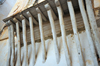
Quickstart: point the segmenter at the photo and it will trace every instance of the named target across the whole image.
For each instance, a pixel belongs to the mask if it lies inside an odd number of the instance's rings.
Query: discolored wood
[[[79,61],[80,62],[80,66],[84,66],[85,65],[84,61],[83,56],[81,45],[81,44],[78,31],[77,26],[75,15],[72,3],[73,2],[69,1],[67,3],[68,5],[70,16],[72,24],[72,26],[75,38],[76,42],[77,49]]]
[[[42,19],[41,12],[38,11],[40,11],[37,7],[36,9],[38,12],[38,16],[39,26],[41,39],[42,47],[42,53],[43,61],[42,62],[44,63],[46,58],[46,54],[45,45],[44,34],[43,27],[42,22],[43,24]]]
[[[52,31],[53,36],[54,46],[55,50],[56,58],[57,63],[59,63],[60,59],[58,47],[57,37],[56,32],[54,21],[53,14],[51,9],[48,3],[47,5],[46,3],[45,8],[49,11],[47,11],[50,23]]]
[[[84,7],[83,0],[78,0],[80,9],[82,16],[85,27],[85,28],[87,35],[89,43],[90,48],[91,50],[92,58],[94,62],[94,65],[97,66],[98,66],[98,63],[96,54],[94,45],[91,32],[89,24],[87,15],[86,14],[85,8]]]
[[[64,26],[63,12],[62,12],[62,8],[61,8],[60,3],[58,4],[59,1],[58,0],[55,0],[55,2],[57,6],[58,14],[59,15],[59,23],[60,23],[60,28],[61,28],[62,41],[63,41],[64,51],[65,51],[65,57],[66,57],[66,61],[68,66],[71,66],[71,59],[70,59],[69,48],[68,49],[67,40],[66,40],[65,26]],[[59,6],[58,5],[59,5]]]
[[[21,66],[21,44],[20,40],[21,42],[20,37],[20,31],[19,26],[19,22],[16,22],[16,26],[17,38],[17,42],[18,46],[17,49],[18,47],[18,52],[17,57],[18,55],[17,61],[17,65],[20,66]]]
[[[87,12],[89,19],[92,30],[94,38],[96,49],[99,56],[100,58],[100,42],[98,33],[99,33],[97,26],[96,21],[92,7],[92,5],[91,0],[85,0],[86,2],[86,6]]]
[[[24,18],[22,21],[22,27],[23,33],[23,37],[24,49],[24,66],[28,66],[28,50],[27,41],[26,36],[27,38],[26,31],[26,20]]]
[[[34,32],[33,23],[33,19],[35,19],[31,17],[33,16],[29,13],[31,12],[27,12],[27,14],[29,17],[30,29],[30,34],[32,47],[32,66],[36,65],[35,64],[35,60],[36,52],[35,51],[36,49],[35,46],[36,48],[35,43]]]

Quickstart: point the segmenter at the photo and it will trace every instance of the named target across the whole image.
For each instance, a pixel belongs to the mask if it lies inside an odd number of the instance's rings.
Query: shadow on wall
[[[5,24],[2,20],[7,17],[7,16],[10,12],[12,8],[16,2],[18,0],[0,0],[0,31],[4,25]]]
[[[0,5],[2,5],[5,1],[6,0],[0,0]]]

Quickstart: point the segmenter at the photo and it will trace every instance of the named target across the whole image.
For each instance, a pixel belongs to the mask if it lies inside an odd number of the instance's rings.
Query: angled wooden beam
[[[39,8],[37,7],[38,8],[38,12],[41,13],[41,15],[44,21],[45,21],[49,20],[44,16]]]
[[[28,66],[28,48],[27,44],[26,31],[26,20],[24,18],[22,21],[22,28],[23,32],[22,30],[23,34],[23,38],[24,48],[24,61],[25,65],[23,66]]]
[[[12,46],[11,48],[12,53],[11,57],[12,55],[11,60],[11,66],[14,66],[15,64],[15,42],[14,38],[15,40],[14,35],[14,26],[10,20],[7,22],[11,24],[10,27],[11,31],[10,29],[11,36],[10,34],[11,38],[10,36],[11,47]]]
[[[33,24],[34,20],[33,22],[34,19],[28,10],[27,14],[29,17],[30,30],[30,34],[32,47],[32,66],[36,65],[35,64],[35,54],[36,56],[35,51],[35,39],[34,32],[34,28]],[[37,25],[37,22],[36,23]]]
[[[8,30],[9,41],[8,46],[8,54],[6,66],[11,66],[11,63],[10,65],[11,61],[11,46],[12,48],[11,43],[11,27],[9,25]],[[7,21],[7,23],[8,23],[8,22]]]
[[[100,59],[100,41],[99,37],[100,37],[98,34],[99,32],[97,26],[96,21],[93,10],[92,5],[92,4],[91,0],[85,0],[86,2],[86,6],[87,12],[89,19],[92,30],[94,37],[95,44],[97,52],[99,56]]]
[[[33,17],[29,11],[27,13],[28,17],[32,17],[33,20],[32,20],[34,24],[36,24],[37,26],[38,23],[34,17]]]
[[[78,0],[79,5],[82,16],[84,22],[85,28],[87,35],[87,39],[88,37],[89,44],[91,51],[92,58],[94,63],[94,66],[98,66],[98,63],[96,54],[94,45],[91,32],[88,20],[88,17],[87,17],[84,5],[83,0]],[[100,49],[99,48],[99,50],[100,50]]]
[[[65,55],[67,63],[68,66],[71,66],[71,61],[68,47],[66,38],[65,25],[64,27],[65,23],[64,25],[63,13],[59,0],[55,0],[55,4],[56,4],[59,17],[59,21],[61,29],[62,39],[65,53]]]
[[[20,17],[22,20],[23,22],[23,20],[26,21],[26,25],[29,26],[29,23],[27,19],[22,15],[20,15]]]
[[[43,62],[44,64],[46,57],[46,53],[45,44],[44,35],[43,31],[44,33],[43,28],[42,22],[43,24],[42,20],[42,16],[40,11],[39,8],[36,8],[36,10],[38,13],[38,18],[40,31],[41,40],[42,46],[42,50]]]
[[[45,7],[47,10],[47,12],[51,26],[53,36],[54,46],[55,50],[56,58],[57,63],[59,63],[60,60],[58,47],[57,45],[58,45],[56,33],[54,21],[53,14],[51,9],[48,3],[47,5],[46,3]]]
[[[22,23],[18,20],[16,18],[12,18],[14,19],[12,20],[16,22],[16,29],[17,37],[17,41],[18,47],[17,45],[18,50],[17,57],[18,55],[17,61],[17,65],[20,66],[21,66],[21,45],[20,36],[20,32],[22,27]],[[20,27],[21,27],[21,28],[20,29]]]
[[[18,52],[17,57],[18,55],[17,61],[17,65],[20,66],[21,66],[21,48],[20,43],[21,45],[20,38],[20,33],[19,24],[21,27],[21,23],[20,25],[19,22],[16,18],[12,19],[16,22],[16,27],[17,39],[18,48],[17,46],[18,49]]]
[[[75,15],[72,3],[73,2],[69,1],[67,3],[68,5],[70,16],[72,24],[74,34],[76,42],[77,49],[79,61],[80,62],[80,66],[85,66],[85,65],[82,52],[81,44],[78,32],[77,27]]]

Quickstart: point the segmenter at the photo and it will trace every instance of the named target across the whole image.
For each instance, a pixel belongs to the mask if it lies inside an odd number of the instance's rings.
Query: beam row
[[[17,66],[21,66],[22,65],[21,62],[21,48],[20,31],[20,27],[22,27],[23,36],[24,52],[24,66],[28,66],[28,51],[27,38],[26,29],[27,31],[27,26],[31,27],[30,28],[30,33],[32,48],[32,66],[34,66],[36,61],[36,50],[35,41],[34,28],[34,24],[38,25],[39,22],[40,38],[41,38],[42,52],[42,60],[43,64],[46,60],[47,55],[45,44],[44,34],[43,27],[43,20],[47,21],[49,18],[49,20],[51,27],[52,34],[53,36],[54,46],[56,58],[57,63],[61,62],[60,61],[60,55],[58,45],[56,31],[55,27],[55,23],[54,19],[55,17],[57,18],[56,14],[53,11],[50,5],[48,4],[50,3],[45,4],[44,6],[47,11],[48,18],[47,20],[45,16],[44,16],[38,6],[36,9],[38,18],[38,23],[36,20],[29,11],[27,12],[26,13],[28,17],[28,21],[23,15],[20,15],[21,20],[22,19],[21,23],[18,19],[17,21],[17,18],[13,18],[14,22],[16,22],[16,29],[17,37],[17,41],[18,47],[17,45],[18,50],[17,55]],[[100,43],[98,35],[98,32],[96,22],[93,11],[92,7],[91,2],[90,0],[86,0],[87,15],[86,13],[84,5],[83,0],[78,0],[80,10],[83,20],[86,32],[88,38],[89,44],[91,51],[93,61],[95,66],[98,66],[97,55],[96,57],[96,52],[97,50],[97,52],[100,58],[100,45],[99,45]],[[69,1],[66,1],[68,6],[70,18],[71,20],[73,31],[76,43],[78,57],[80,65],[81,66],[85,66],[85,63],[83,54],[80,40],[79,36],[78,27],[77,29],[77,24],[75,16],[75,13],[71,0],[67,0]],[[59,22],[61,30],[62,39],[64,48],[65,55],[67,66],[72,66],[72,61],[70,57],[70,53],[67,42],[65,27],[63,15],[64,15],[63,11],[61,7],[61,5],[59,1],[60,0],[55,0],[55,2],[57,9]],[[8,52],[10,53],[8,53],[7,64],[5,65],[10,66],[14,66],[15,64],[15,43],[14,36],[15,38],[14,33],[14,27],[15,25],[10,21],[6,22],[12,24],[8,27],[9,33],[8,31],[9,39],[9,48]],[[94,37],[92,37],[92,36],[90,27],[91,25],[92,31],[94,35]],[[89,22],[88,20],[87,13],[89,17]],[[90,25],[89,24],[90,21]],[[94,38],[94,42],[93,40]],[[94,43],[95,41],[95,45]],[[95,47],[96,49],[95,51]]]

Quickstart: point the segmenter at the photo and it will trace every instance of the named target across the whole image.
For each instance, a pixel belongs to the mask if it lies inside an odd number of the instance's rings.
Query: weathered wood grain
[[[50,23],[53,36],[54,46],[55,50],[56,58],[57,63],[59,63],[60,59],[58,47],[57,37],[56,32],[54,20],[52,11],[49,4],[46,4],[45,7],[47,9],[47,13],[49,18]]]
[[[68,5],[70,16],[72,24],[74,34],[76,42],[77,49],[79,61],[80,62],[80,66],[85,66],[83,55],[82,51],[81,44],[78,31],[77,26],[75,15],[72,3],[73,2],[69,1],[67,3]]]
[[[98,32],[99,34],[97,27],[96,21],[93,10],[91,0],[85,0],[86,2],[86,6],[87,12],[89,19],[92,30],[94,37],[95,44],[97,52],[100,58],[100,42]]]
[[[65,53],[65,55],[67,63],[68,66],[71,66],[71,61],[70,57],[69,50],[67,43],[66,37],[65,28],[64,22],[62,9],[61,6],[58,0],[55,0],[55,1],[57,8],[59,17],[59,21],[61,30],[62,39]],[[57,4],[59,3],[59,5]]]
[[[86,14],[85,8],[84,7],[83,0],[78,0],[80,9],[82,16],[85,27],[86,33],[87,33],[87,37],[89,42],[90,47],[92,56],[94,63],[95,66],[98,66],[98,63],[96,54],[94,45],[91,32],[90,27],[88,20],[88,18]]]

